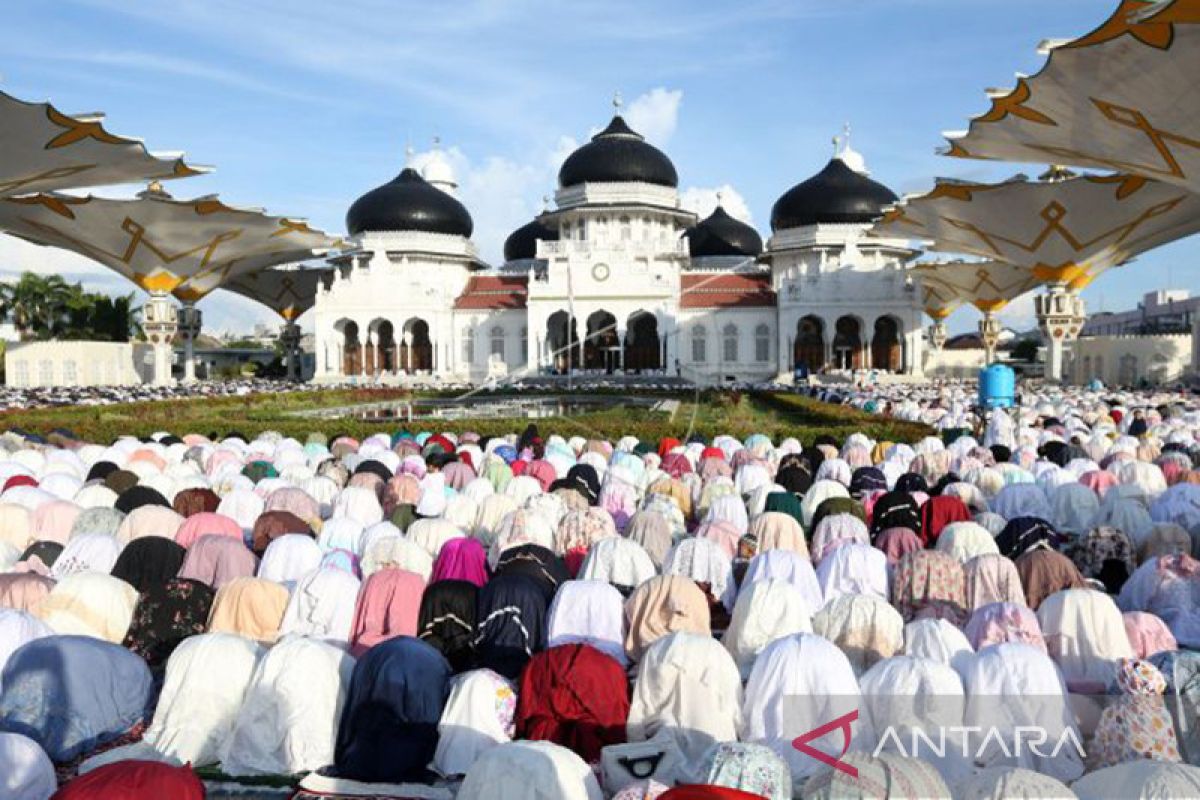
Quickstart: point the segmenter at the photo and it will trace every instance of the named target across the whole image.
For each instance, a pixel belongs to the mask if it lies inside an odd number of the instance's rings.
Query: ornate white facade
[[[615,372],[675,375],[705,383],[727,380],[790,380],[798,366],[811,371],[860,369],[919,374],[923,331],[919,296],[907,271],[914,253],[901,241],[866,239],[865,232],[891,192],[866,178],[861,157],[845,143],[824,171],[785,194],[772,211],[773,234],[764,249],[756,232],[719,210],[703,221],[681,207],[673,166],[619,118],[564,163],[553,207],[508,239],[505,264],[495,268],[482,263],[469,237],[471,222],[462,206],[425,209],[430,186],[452,195],[455,186],[443,161],[426,168],[422,181],[410,170],[357,201],[346,221],[360,249],[331,263],[337,269],[316,299],[316,381],[400,381],[412,375],[471,382],[524,375]]]

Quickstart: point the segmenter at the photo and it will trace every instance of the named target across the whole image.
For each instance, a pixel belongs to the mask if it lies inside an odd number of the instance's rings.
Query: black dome
[[[729,215],[722,207],[718,206],[711,215],[685,231],[683,235],[689,239],[691,257],[720,256],[756,256],[762,252],[762,241],[760,235],[752,227]]]
[[[882,216],[885,207],[898,201],[897,196],[885,186],[853,170],[839,158],[834,158],[816,175],[793,187],[780,197],[772,208],[771,225],[773,231],[821,223],[869,223]]]
[[[631,130],[620,115],[613,118],[606,129],[594,136],[591,141],[574,151],[563,164],[559,172],[559,185],[565,187],[591,182],[641,182],[677,188],[678,178],[675,168],[667,156],[655,147],[645,142],[642,136]]]
[[[466,209],[458,200],[427,182],[413,168],[405,168],[395,179],[364,194],[352,204],[346,216],[346,227],[351,236],[367,231],[419,231],[448,234],[469,237],[473,230],[473,221]]]
[[[538,240],[547,241],[557,241],[559,237],[559,231],[544,224],[537,218],[512,232],[506,239],[503,249],[504,258],[506,262],[536,258],[536,244]]]

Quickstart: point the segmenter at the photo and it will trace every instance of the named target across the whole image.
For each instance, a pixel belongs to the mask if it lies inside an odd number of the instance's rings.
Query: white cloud
[[[679,110],[683,95],[682,90],[669,90],[659,86],[637,97],[624,109],[622,113],[629,125],[649,141],[659,146],[665,145],[676,130]]]
[[[689,187],[681,192],[680,201],[683,208],[697,214],[702,219],[711,214],[717,206],[719,193],[721,204],[730,215],[753,226],[753,218],[746,200],[735,188],[728,184],[715,187]]]
[[[1004,326],[1020,332],[1027,331],[1037,325],[1034,300],[1036,292],[1029,292],[1008,304],[997,316]]]

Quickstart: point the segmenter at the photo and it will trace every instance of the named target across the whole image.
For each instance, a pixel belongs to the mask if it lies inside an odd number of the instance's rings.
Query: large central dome
[[[773,231],[822,223],[833,224],[867,224],[882,216],[884,209],[898,200],[897,196],[888,188],[853,169],[840,156],[834,158],[816,175],[794,186],[779,198],[772,208],[771,225]]]
[[[461,202],[428,182],[412,168],[405,168],[395,179],[364,194],[352,204],[346,216],[346,228],[352,236],[366,231],[416,231],[438,233],[469,237],[473,231],[473,220]]]
[[[675,168],[667,156],[630,128],[621,116],[617,114],[604,130],[594,136],[591,141],[574,151],[564,162],[559,172],[559,185],[564,188],[586,183],[641,182],[675,188],[679,184]]]

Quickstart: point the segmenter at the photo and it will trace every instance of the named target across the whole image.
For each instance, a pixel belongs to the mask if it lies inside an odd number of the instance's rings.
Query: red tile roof
[[[471,277],[462,294],[455,300],[454,308],[460,310],[488,310],[525,309],[528,291],[526,275],[488,275]]]
[[[681,275],[682,295],[680,301],[681,308],[688,309],[747,307],[775,307],[778,295],[771,289],[771,279],[769,274],[693,273]]]

